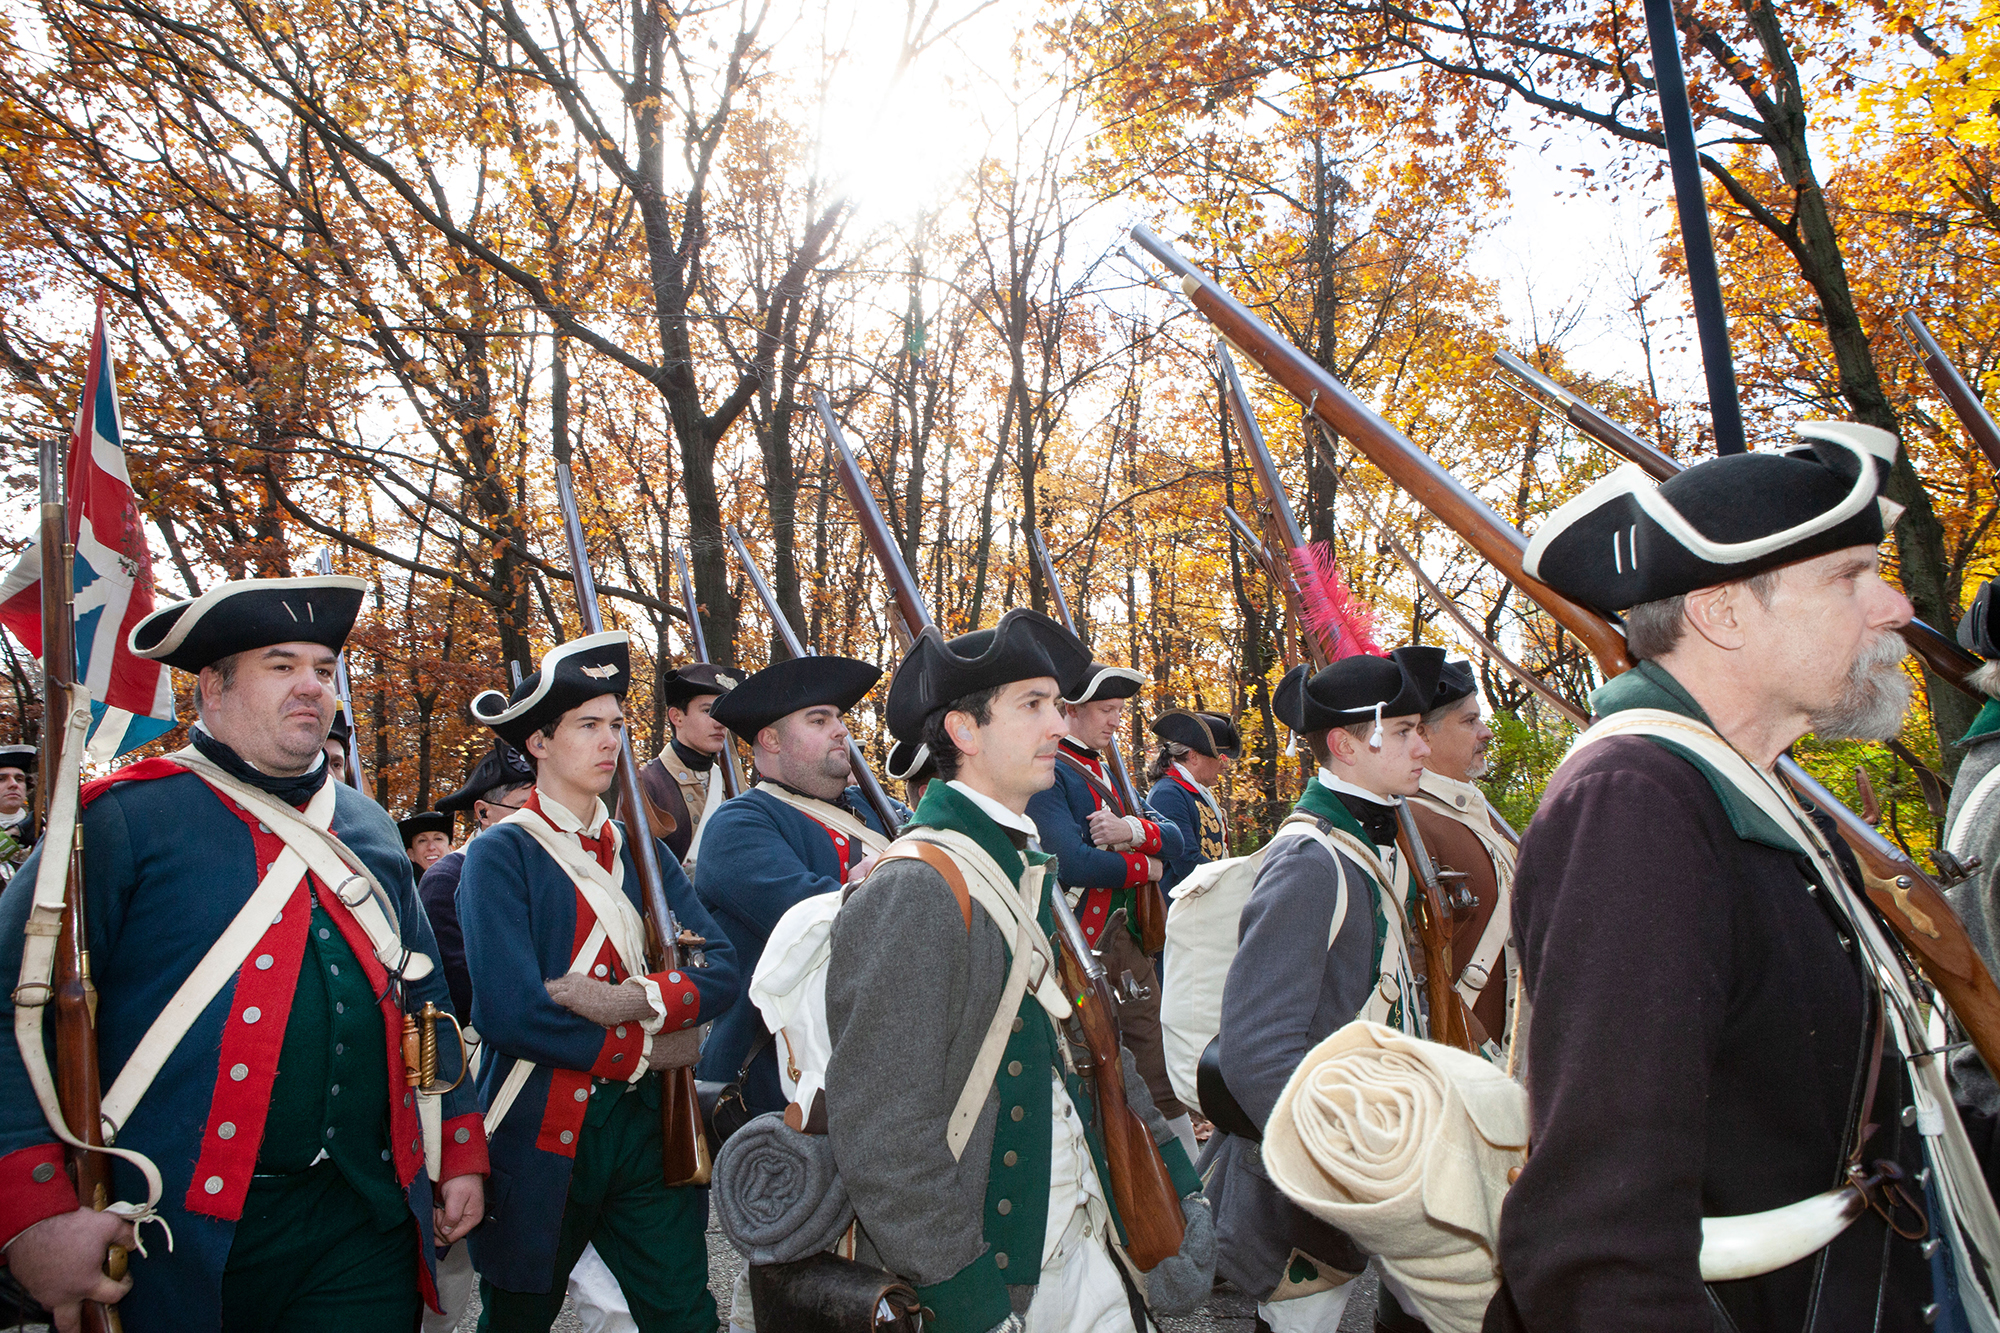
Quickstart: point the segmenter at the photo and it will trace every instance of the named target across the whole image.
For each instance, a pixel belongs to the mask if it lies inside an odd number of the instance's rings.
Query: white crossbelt
[[[725,800],[727,796],[723,772],[726,756],[718,756],[711,765],[707,777],[706,796],[701,814],[697,821],[684,863],[691,875],[697,860],[709,818]],[[731,739],[727,744],[735,743]]]
[[[867,854],[877,854],[889,848],[890,840],[843,808],[824,801],[802,796],[768,781],[757,783],[756,789],[805,814],[817,822],[861,844]]]

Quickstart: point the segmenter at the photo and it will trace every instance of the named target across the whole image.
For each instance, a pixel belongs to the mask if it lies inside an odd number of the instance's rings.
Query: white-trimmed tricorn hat
[[[605,694],[626,695],[630,685],[630,638],[624,631],[607,631],[563,643],[546,654],[535,672],[523,678],[510,697],[496,690],[486,690],[472,699],[470,709],[473,720],[493,730],[504,742],[523,749],[529,736],[558,720],[563,714]]]
[[[1523,556],[1524,572],[1577,601],[1608,613],[1752,576],[1765,570],[1847,548],[1878,545],[1902,509],[1880,493],[1895,459],[1897,439],[1886,431],[1854,423],[1810,420],[1796,427],[1805,447],[1722,456],[1696,464],[1657,486],[1636,464],[1622,466],[1555,511],[1534,535]]]
[[[1065,694],[1062,702],[1074,706],[1091,702],[1133,697],[1143,689],[1148,679],[1143,673],[1124,667],[1092,662],[1076,680],[1064,682]]]
[[[307,642],[340,651],[359,612],[368,583],[361,578],[338,575],[237,580],[220,584],[198,597],[159,608],[132,627],[127,642],[132,653],[193,673],[235,653],[286,643]]]

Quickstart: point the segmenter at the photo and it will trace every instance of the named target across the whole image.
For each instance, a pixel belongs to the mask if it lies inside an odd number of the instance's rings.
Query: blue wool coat
[[[493,1138],[486,1221],[470,1235],[474,1264],[482,1275],[507,1291],[542,1292],[550,1287],[563,1211],[586,1107],[604,1098],[573,1099],[597,1077],[623,1080],[645,1039],[638,1023],[609,1030],[556,1004],[544,982],[568,973],[584,934],[578,930],[578,892],[568,874],[523,828],[504,824],[486,830],[466,847],[456,901],[473,993],[473,1021],[486,1046],[479,1079],[480,1105],[489,1107],[518,1058],[536,1065]],[[654,975],[668,1004],[686,1004],[675,1011],[677,1027],[696,1024],[728,1012],[738,999],[742,976],[733,948],[701,904],[665,844],[655,839],[665,896],[680,925],[709,940],[704,967]],[[621,836],[625,894],[643,912],[639,875]],[[656,1099],[657,1074],[641,1079],[647,1097]]]
[[[735,948],[746,988],[778,919],[800,901],[841,888],[842,863],[828,831],[807,815],[767,793],[753,789],[708,813],[696,873],[696,891]],[[734,1081],[754,1046],[769,1035],[760,1012],[747,1000],[718,1021],[705,1046],[699,1072],[703,1080]],[[744,1089],[746,1102],[753,1112],[781,1110],[787,1105],[779,1078],[775,1042],[766,1041],[751,1065]],[[885,833],[877,816],[855,787],[848,789],[849,802],[869,827]],[[847,849],[848,865],[860,861],[866,851],[857,844]]]
[[[1169,775],[1155,783],[1146,798],[1148,805],[1165,821],[1173,823],[1183,834],[1184,844],[1182,855],[1163,857],[1165,869],[1161,882],[1162,891],[1169,892],[1197,866],[1228,855],[1226,833],[1219,816],[1195,793]]]
[[[250,897],[278,846],[192,774],[156,759],[114,774],[82,813],[89,946],[99,1001],[97,1030],[103,1086],[109,1089],[151,1023]],[[222,1276],[237,1224],[228,1201],[240,1198],[253,1140],[234,1126],[262,1125],[269,1095],[237,1109],[249,1089],[270,1086],[278,1044],[240,1080],[218,1078],[223,1045],[278,1035],[235,1012],[239,985],[261,985],[262,1006],[277,1011],[268,987],[285,969],[253,973],[254,961],[221,989],[177,1046],[117,1140],[152,1159],[164,1178],[160,1212],[174,1233],[171,1253],[158,1227],[144,1228],[148,1257],[132,1256],[133,1289],[118,1308],[130,1333],[219,1329]],[[74,1208],[76,1200],[60,1167],[38,1181],[33,1172],[60,1157],[15,1044],[0,1041],[0,1231],[7,1240],[32,1221]],[[450,1003],[430,929],[415,894],[411,867],[389,815],[365,796],[345,785],[337,787],[332,828],[364,862],[389,894],[405,945],[432,958],[431,975],[405,987],[409,1006]],[[0,1026],[13,1029],[12,979],[19,975],[24,926],[40,854],[38,850],[0,894],[0,970],[11,982],[0,993]],[[444,1097],[446,1176],[482,1171],[487,1164],[470,1084]],[[431,1186],[418,1156],[398,1141],[395,1165],[418,1230],[423,1270],[432,1272]],[[402,1095],[399,1021],[393,1039],[384,1020],[382,1059],[392,1062],[390,1124],[415,1126],[410,1111],[393,1105]],[[113,1199],[143,1202],[145,1186],[137,1170],[113,1158]],[[223,1183],[214,1193],[191,1187],[197,1169]],[[208,1130],[212,1109],[230,1125],[222,1143]],[[296,917],[297,947],[303,948],[305,916],[288,910],[281,917]],[[287,1006],[300,964],[293,964],[282,988]]]
[[[1135,849],[1124,853],[1097,847],[1089,838],[1089,816],[1101,805],[1096,792],[1086,779],[1061,760],[1057,761],[1054,784],[1031,798],[1025,811],[1036,827],[1042,849],[1056,856],[1058,881],[1067,889],[1089,891],[1078,907],[1078,917],[1089,941],[1096,946],[1100,928],[1119,907],[1127,911],[1127,925],[1135,940],[1140,938],[1131,888],[1145,881],[1145,858],[1150,854],[1168,864],[1185,855],[1186,840],[1180,827],[1150,807],[1131,812],[1158,827],[1159,849],[1148,853]],[[1064,742],[1073,753],[1090,754]]]

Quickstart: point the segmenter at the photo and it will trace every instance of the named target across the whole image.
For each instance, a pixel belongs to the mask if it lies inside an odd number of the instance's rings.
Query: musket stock
[[[1608,678],[1630,668],[1621,630],[1603,617],[1526,575],[1520,566],[1527,539],[1335,379],[1145,228],[1134,228],[1134,239],[1180,277],[1189,299],[1236,346],[1246,349],[1279,383],[1490,562],[1582,642]],[[1902,852],[1831,795],[1788,755],[1778,760],[1777,773],[1804,799],[1828,814],[1862,866],[1865,894],[1961,1022],[1989,1070],[2000,1071],[2000,991],[1938,887]]]
[[[684,549],[676,546],[673,556],[694,654],[698,662],[712,665],[713,660],[709,652],[701,622],[698,605]],[[734,799],[744,788],[734,737],[725,731],[722,754],[724,765],[722,776],[725,799]]]
[[[618,762],[618,793],[616,807],[628,833],[627,844],[640,877],[650,965],[654,971],[678,971],[687,966],[680,942],[681,932],[665,895],[658,853],[629,735],[622,740]],[[713,1168],[692,1067],[662,1069],[661,1099],[663,1176],[669,1186],[707,1184]],[[602,632],[603,624],[575,496],[567,440],[559,435],[556,442],[556,482],[581,618],[586,635]]]
[[[734,525],[725,525],[725,534],[792,658],[808,655],[798,635],[763,576]],[[900,834],[900,826],[887,796],[866,760],[858,744],[850,734],[847,745],[850,764],[857,783],[892,839]]]

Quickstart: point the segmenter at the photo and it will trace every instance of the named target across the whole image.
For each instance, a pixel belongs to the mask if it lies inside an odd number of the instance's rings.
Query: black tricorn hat
[[[1148,681],[1145,675],[1130,668],[1094,662],[1090,662],[1084,672],[1076,679],[1065,683],[1063,702],[1074,705],[1136,696]]]
[[[1477,681],[1469,660],[1459,659],[1445,662],[1439,674],[1435,695],[1428,711],[1445,707],[1477,693]]]
[[[1302,734],[1368,721],[1422,714],[1429,711],[1445,656],[1442,647],[1407,646],[1384,657],[1361,654],[1343,658],[1309,677],[1305,666],[1289,671],[1273,695],[1273,710],[1287,726]]]
[[[1796,427],[1808,447],[1722,456],[1695,465],[1656,486],[1635,463],[1622,466],[1555,511],[1534,535],[1523,556],[1523,571],[1572,599],[1609,613],[1746,577],[1780,566],[1853,546],[1877,546],[1901,509],[1879,493],[1896,456],[1897,440],[1886,431],[1850,422],[1810,421]]]
[[[1240,729],[1234,720],[1222,714],[1211,712],[1203,712],[1199,714],[1207,721],[1220,753],[1234,759],[1240,758],[1242,753],[1242,739]]]
[[[937,766],[928,746],[920,740],[897,740],[891,746],[885,764],[885,770],[892,779],[904,781],[933,778],[938,774]]]
[[[496,741],[493,748],[486,753],[472,769],[464,785],[436,803],[436,809],[450,813],[470,811],[476,801],[483,799],[488,792],[503,786],[518,786],[533,783],[535,775],[533,768],[519,750],[504,741]]]
[[[1209,716],[1188,710],[1175,708],[1163,712],[1150,723],[1150,730],[1163,741],[1176,745],[1206,756],[1215,757],[1225,752],[1219,737],[1215,733]]]
[[[881,677],[881,669],[873,664],[836,655],[810,655],[775,663],[751,675],[712,704],[709,715],[743,739],[753,741],[760,730],[793,713],[817,706],[831,706],[844,713],[861,700]]]
[[[523,749],[529,736],[558,720],[565,713],[607,693],[623,697],[630,686],[629,636],[621,630],[586,636],[558,646],[545,655],[537,671],[523,678],[509,697],[496,690],[483,691],[470,702],[472,719],[494,731],[503,741]]]
[[[327,739],[337,743],[344,748],[353,735],[353,728],[348,720],[346,707],[336,706]]]
[[[9,768],[18,770],[33,778],[37,773],[39,750],[35,745],[0,745],[0,768]]]
[[[1993,580],[1989,580],[1981,586],[1957,626],[1957,641],[1961,647],[1988,660],[2000,658],[2000,644],[1994,637],[1995,626],[1992,617]]]
[[[158,660],[191,673],[236,653],[291,642],[311,642],[339,652],[352,628],[369,584],[363,579],[336,574],[304,577],[238,580],[218,585],[199,597],[158,608],[135,625],[128,636],[128,646],[136,656]]]
[[[453,817],[451,813],[440,809],[417,813],[397,821],[397,825],[405,851],[409,849],[417,836],[427,832],[440,832],[449,837],[452,831]]]
[[[970,694],[1019,681],[1049,677],[1061,684],[1079,680],[1091,664],[1088,651],[1072,633],[1045,615],[1022,607],[1007,612],[995,626],[960,635],[948,641],[932,626],[919,635],[893,676],[886,708],[889,730],[899,740],[917,739],[928,716]]]
[[[668,674],[658,687],[664,707],[686,710],[693,699],[702,695],[722,696],[744,682],[744,674],[727,668],[719,668],[709,663],[696,662],[678,668]]]

